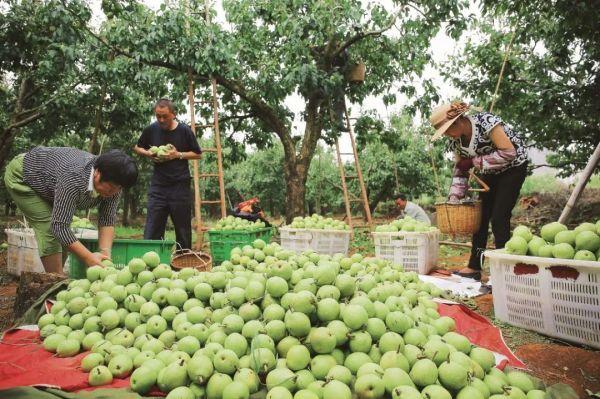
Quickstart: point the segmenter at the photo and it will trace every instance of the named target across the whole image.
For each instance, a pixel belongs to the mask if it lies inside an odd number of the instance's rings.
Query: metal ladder
[[[367,227],[372,230],[373,224],[365,185],[359,161],[355,138],[354,137],[353,127],[351,123],[348,111],[346,107],[346,102],[344,97],[345,118],[352,147],[352,152],[348,153],[341,153],[338,138],[335,143],[338,165],[340,173],[344,200],[347,220],[351,230],[355,227]],[[362,202],[363,206],[364,218],[367,224],[354,224],[351,205],[356,202]],[[346,175],[342,156],[352,156],[355,167],[356,175]],[[358,179],[360,190],[360,197],[348,191],[348,179]]]

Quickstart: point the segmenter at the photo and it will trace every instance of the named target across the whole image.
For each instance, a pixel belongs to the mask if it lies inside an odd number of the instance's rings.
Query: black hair
[[[406,201],[407,199],[406,195],[403,193],[396,193],[395,195],[394,193],[393,199],[396,200],[401,199],[402,201]]]
[[[93,167],[101,173],[100,180],[116,184],[124,188],[132,187],[136,183],[138,176],[138,169],[136,164],[132,158],[123,151],[116,149],[112,149],[98,156]]]
[[[171,113],[176,114],[175,106],[171,100],[167,98],[160,98],[156,103],[154,107],[154,110],[159,107],[161,108],[165,107],[168,108]]]

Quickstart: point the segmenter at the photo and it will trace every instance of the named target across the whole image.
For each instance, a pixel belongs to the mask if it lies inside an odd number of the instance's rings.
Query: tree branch
[[[580,162],[574,161],[572,162],[567,162],[557,163],[556,165],[546,164],[539,164],[531,166],[532,169],[535,169],[545,167],[556,169],[564,168],[566,166],[584,166],[588,163],[584,162]]]
[[[256,113],[250,113],[248,114],[240,115],[236,115],[220,118],[218,122],[223,123],[229,122],[231,120],[243,121],[242,120],[256,117]]]
[[[124,50],[111,44],[104,38],[100,36],[90,29],[84,21],[75,13],[68,7],[64,0],[62,2],[65,8],[79,23],[80,27],[84,29],[85,31],[102,44],[108,48],[114,51],[119,55],[121,55],[140,63],[153,66],[161,67],[176,71],[185,72],[184,69],[179,67],[174,64],[158,60],[144,60],[136,58],[135,56]]]
[[[288,128],[279,117],[273,108],[271,107],[261,99],[254,96],[244,87],[242,83],[230,80],[216,73],[214,77],[219,84],[239,96],[248,103],[257,117],[267,124],[271,129],[280,139],[283,145],[286,156],[295,159],[296,155],[294,143]]]
[[[323,122],[319,108],[323,100],[321,96],[317,94],[313,94],[309,99],[306,108],[306,126],[299,157],[304,162],[309,163],[312,158],[322,131],[323,126]]]
[[[373,36],[379,36],[394,26],[396,19],[395,15],[390,22],[383,28],[379,30],[363,32],[357,34],[349,39],[341,45],[339,49],[338,48],[334,54],[334,57],[338,57],[348,48],[354,44],[368,37]]]
[[[35,114],[34,114],[27,118],[23,119],[8,126],[5,130],[8,131],[16,129],[26,125],[38,119],[43,116],[43,112],[39,112]]]
[[[431,21],[431,20],[424,12],[414,5],[410,3],[407,3],[407,5],[411,8],[416,11],[426,19],[426,20]]]
[[[27,96],[34,91],[24,92],[26,84],[22,84],[20,94],[17,100],[17,107],[11,119],[15,121],[4,130],[7,131],[19,128],[38,119],[44,115],[43,109],[59,97],[59,93],[54,94],[41,104],[31,109],[22,110],[23,97]],[[72,90],[81,82],[76,82],[65,89],[68,91]],[[29,114],[31,116],[24,117]]]
[[[322,179],[329,183],[330,184],[335,188],[336,188],[341,191],[343,191],[343,187],[338,183],[334,182],[326,176],[322,176]]]

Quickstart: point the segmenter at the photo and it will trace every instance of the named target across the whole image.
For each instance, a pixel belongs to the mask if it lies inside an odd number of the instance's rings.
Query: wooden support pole
[[[371,231],[373,228],[371,213],[366,190],[363,177],[362,170],[360,166],[357,148],[356,143],[353,132],[353,128],[351,123],[348,111],[345,106],[345,100],[344,98],[345,115],[352,146],[352,151],[353,149],[355,167],[359,183],[364,210],[366,221]]]
[[[213,131],[216,150],[217,148],[217,159],[218,175],[220,196],[221,218],[225,218],[226,216],[225,194],[223,165],[222,158],[222,151],[219,124],[218,106],[217,87],[216,78],[211,78],[213,110]]]
[[[441,245],[456,246],[461,247],[465,247],[472,248],[472,244],[470,243],[466,243],[450,241],[439,241],[440,246]]]
[[[194,159],[192,163],[193,175],[194,201],[194,210],[196,225],[196,238],[195,249],[200,250],[203,240],[203,235],[201,219],[201,195],[199,181],[199,160]],[[196,138],[195,107],[195,100],[194,96],[195,88],[192,70],[191,67],[188,71],[188,100],[189,104],[190,126]]]
[[[503,77],[504,72],[512,47],[513,43],[516,33],[516,29],[514,29],[512,33],[510,41],[505,53],[504,59],[501,68],[495,89],[492,99],[489,112],[493,111],[499,90],[500,85]]]
[[[568,219],[571,213],[577,202],[580,195],[600,161],[600,141],[596,147],[595,151],[594,151],[581,175],[580,179],[578,182],[562,212],[558,221],[564,224]]]
[[[443,240],[438,242],[440,243],[438,244],[443,245],[452,246],[463,247],[472,248],[472,244],[470,243],[466,243],[450,241]],[[488,249],[495,249],[495,245],[492,244],[487,246]]]

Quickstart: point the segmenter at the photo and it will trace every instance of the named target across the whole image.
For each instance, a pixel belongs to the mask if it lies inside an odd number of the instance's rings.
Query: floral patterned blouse
[[[472,132],[471,140],[467,147],[463,146],[460,139],[450,139],[448,148],[459,155],[463,158],[473,158],[475,166],[482,174],[496,174],[501,173],[511,168],[519,166],[528,161],[527,151],[524,142],[519,134],[515,132],[511,126],[503,122],[501,118],[488,112],[481,112],[467,117],[471,120]],[[494,145],[490,137],[492,129],[499,124],[502,126],[507,136],[513,145],[516,153],[514,157],[504,157],[503,152],[498,150]]]

